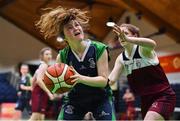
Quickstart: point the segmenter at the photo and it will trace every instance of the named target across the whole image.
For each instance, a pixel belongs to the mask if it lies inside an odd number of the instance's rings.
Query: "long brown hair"
[[[41,16],[39,21],[35,24],[36,27],[40,29],[40,31],[44,36],[45,40],[46,38],[50,38],[55,36],[57,37],[58,35],[63,33],[63,26],[69,22],[71,20],[76,20],[83,26],[87,26],[89,21],[89,17],[87,15],[88,12],[86,11],[82,11],[79,9],[73,8],[69,9],[58,6],[58,7],[54,9],[52,8],[47,8],[43,10],[48,10],[50,11],[46,13]]]
[[[121,24],[120,27],[126,27],[134,36],[136,33],[137,37],[141,37],[140,36],[139,30],[140,32],[139,28],[131,24]]]

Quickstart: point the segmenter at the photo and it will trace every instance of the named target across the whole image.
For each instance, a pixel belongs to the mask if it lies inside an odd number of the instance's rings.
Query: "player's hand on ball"
[[[55,99],[55,100],[62,99],[62,96],[63,98],[64,94],[55,94],[57,93],[53,94]],[[65,93],[67,93],[66,91]]]
[[[80,83],[81,82],[79,81],[84,79],[82,77],[84,76],[80,75],[71,65],[71,68],[74,73],[74,75],[69,78],[74,79],[70,82],[74,83],[73,86],[77,85],[76,84],[76,83]]]
[[[53,94],[52,93],[48,93],[49,98],[50,100],[54,100],[55,98]]]

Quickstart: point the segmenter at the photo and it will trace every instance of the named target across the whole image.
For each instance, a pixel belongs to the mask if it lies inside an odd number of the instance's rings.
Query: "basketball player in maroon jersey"
[[[176,97],[174,92],[170,86],[170,85],[166,76],[161,66],[160,66],[158,58],[154,50],[156,46],[156,43],[152,39],[139,37],[139,30],[136,26],[129,24],[123,24],[120,26],[116,25],[113,27],[113,31],[118,35],[120,44],[123,46],[124,50],[117,58],[113,69],[110,75],[109,76],[110,81],[109,84],[113,84],[116,80],[118,80],[121,73],[123,70],[126,73],[130,87],[134,93],[141,96],[141,108],[142,116],[144,120],[165,120],[169,119],[171,114],[173,113],[176,101]]]
[[[46,87],[42,80],[45,72],[49,65],[50,60],[51,62],[52,56],[52,52],[50,48],[45,47],[40,51],[40,55],[41,63],[35,73],[32,80],[32,84],[33,88],[32,93],[32,114],[29,120],[32,121],[37,120],[41,120],[41,121],[45,119],[46,107],[47,109],[48,101],[49,97],[52,101],[54,98],[55,97],[51,93]]]

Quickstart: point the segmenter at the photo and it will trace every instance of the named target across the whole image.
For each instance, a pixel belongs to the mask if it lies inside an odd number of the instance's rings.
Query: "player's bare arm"
[[[26,86],[22,84],[21,83],[20,88],[23,90],[31,91],[32,89],[32,87],[30,86]]]
[[[130,42],[130,43],[139,45],[147,49],[153,50],[156,46],[156,42],[153,40],[148,38],[136,37],[127,37],[123,31],[122,32],[120,28],[117,24],[116,26],[115,24],[114,29],[113,31],[121,38],[119,39],[123,39],[125,41]]]
[[[120,26],[116,25],[113,27],[113,31],[118,35],[119,39],[120,39],[127,42],[141,46],[140,47],[140,49],[143,55],[147,57],[153,58],[154,57],[154,53],[153,50],[154,50],[156,46],[156,42],[153,40],[149,38],[138,37],[132,36],[126,36],[126,34],[122,31],[121,30]]]
[[[119,75],[120,76],[123,69],[123,66],[120,61],[120,56],[122,55],[119,55],[116,60],[115,63],[114,67],[108,78],[109,78],[110,81],[109,84],[112,85],[116,82],[114,81],[117,81],[119,79]]]
[[[156,46],[156,42],[153,40],[148,38],[134,37],[127,37],[127,41],[132,43],[135,44],[139,45],[140,46],[140,50],[143,55],[143,56],[151,58],[155,57],[154,56],[154,51],[152,50],[154,50]]]
[[[49,65],[43,64],[41,64],[38,70],[37,79],[37,84],[47,93],[51,100],[55,99],[54,98],[54,97],[51,92],[47,89],[43,81],[43,77],[46,70],[48,66]]]

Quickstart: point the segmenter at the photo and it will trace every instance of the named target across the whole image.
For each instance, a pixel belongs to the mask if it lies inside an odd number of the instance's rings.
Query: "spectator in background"
[[[134,103],[135,103],[135,97],[133,93],[131,92],[129,88],[127,88],[123,96],[123,100],[125,101],[126,107],[126,120],[135,120],[135,115],[136,115]]]
[[[24,110],[25,108],[30,115],[31,113],[31,107],[30,103],[31,97],[31,83],[30,81],[32,77],[31,76],[29,73],[29,69],[28,65],[24,64],[23,63],[20,67],[20,78],[18,86],[19,90],[18,88],[18,99],[17,104],[15,108],[15,109],[20,111],[23,112]]]

